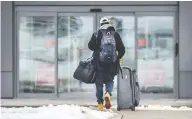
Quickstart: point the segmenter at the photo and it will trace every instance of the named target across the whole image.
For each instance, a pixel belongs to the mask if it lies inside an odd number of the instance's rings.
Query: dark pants
[[[111,96],[112,94],[110,93],[112,93],[114,82],[113,80],[114,78],[115,77],[110,74],[105,72],[97,72],[96,77],[96,83],[95,81],[96,88],[96,92],[97,102],[99,103],[103,103],[103,84],[105,84],[106,90],[105,88],[106,92],[108,92]]]

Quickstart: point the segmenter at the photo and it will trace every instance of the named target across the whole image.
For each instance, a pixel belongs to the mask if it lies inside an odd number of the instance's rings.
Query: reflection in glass
[[[173,65],[174,61],[173,52],[174,52],[173,47],[174,43],[173,34],[173,28],[174,20],[172,16],[145,16],[143,17],[138,17],[138,29],[137,33],[138,33],[137,37],[138,61],[138,76],[140,84],[142,88],[142,92],[147,93],[151,92],[156,93],[168,93],[173,92],[173,84],[174,80],[173,73]]]
[[[54,62],[55,40],[55,28],[56,26],[54,22],[54,17],[50,16],[29,16],[25,17],[20,17],[19,20],[19,32],[18,36],[19,44],[19,92],[22,93],[43,93],[47,92],[48,93],[52,93],[54,92],[55,84],[55,72],[54,68],[55,66]]]
[[[73,78],[73,74],[80,60],[84,60],[92,56],[92,52],[88,49],[88,43],[90,39],[93,32],[93,17],[91,16],[59,16],[58,19],[58,78],[60,83],[59,88],[59,93],[66,92],[89,91],[90,90],[92,91],[94,87],[93,85],[88,85],[84,84]]]

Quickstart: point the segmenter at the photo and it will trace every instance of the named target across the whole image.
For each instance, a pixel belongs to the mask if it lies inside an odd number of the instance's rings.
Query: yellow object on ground
[[[102,103],[98,104],[97,109],[97,110],[102,111],[103,109],[103,104]]]

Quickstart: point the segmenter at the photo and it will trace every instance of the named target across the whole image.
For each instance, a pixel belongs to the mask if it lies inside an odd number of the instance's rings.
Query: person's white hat
[[[100,24],[106,23],[110,23],[110,20],[108,18],[104,17],[100,19]]]

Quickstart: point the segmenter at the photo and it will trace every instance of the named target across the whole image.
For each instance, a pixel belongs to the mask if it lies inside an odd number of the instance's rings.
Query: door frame
[[[14,52],[17,54],[15,58],[15,62],[14,66],[15,72],[15,76],[14,78],[16,82],[15,81],[16,86],[15,84],[16,89],[15,92],[17,98],[51,98],[51,99],[56,97],[57,87],[56,82],[57,84],[56,77],[57,79],[57,75],[54,74],[55,79],[54,82],[54,92],[52,93],[47,94],[45,93],[20,93],[19,90],[19,70],[20,72],[19,65],[20,65],[19,60],[19,54],[20,56],[19,50],[20,52],[19,45],[20,41],[19,36],[19,21],[20,17],[35,16],[49,16],[54,17],[54,24],[57,25],[57,15],[55,12],[29,12],[31,13],[27,12],[16,12],[15,19],[16,17],[15,21],[16,25],[15,23],[15,32],[16,30],[15,37],[16,40],[15,45]],[[57,38],[57,26],[55,28],[55,38]],[[54,69],[56,68],[56,59],[55,57],[54,66],[55,64]],[[56,45],[54,48],[56,49]]]
[[[96,31],[96,13],[71,13],[73,12],[70,13],[58,12],[57,17],[62,16],[89,16],[93,17],[93,31]],[[68,93],[70,92],[71,93],[69,90],[70,89],[70,85],[68,85],[68,91],[68,92],[59,93],[59,92],[58,90],[57,93],[57,97],[60,98],[64,99],[68,97],[70,97],[70,95]],[[57,73],[56,71],[57,77],[59,75],[58,72],[59,72],[58,67],[58,49],[59,51],[58,42],[59,44],[58,38],[58,34],[57,36],[57,40],[56,38],[57,42],[57,50],[56,48],[57,52],[56,50],[57,56],[57,64],[56,62],[57,66]],[[59,88],[58,79],[57,81],[58,89],[59,91]],[[68,63],[69,68],[70,67],[70,63]],[[57,27],[57,32],[58,30],[58,25]],[[68,79],[69,82],[71,80],[69,79]],[[70,72],[69,72],[69,74],[72,74]],[[69,76],[70,79],[70,75],[69,75]],[[68,57],[70,57],[69,55]],[[57,22],[58,24],[58,21]]]
[[[71,13],[90,13],[90,9],[96,9],[98,8],[102,10],[102,12],[107,13],[121,13],[138,12],[173,12],[177,11],[177,6],[159,6],[155,5],[149,6],[127,6],[129,5],[125,6],[104,6],[100,5],[96,6],[92,5],[93,6],[77,6],[72,5],[68,6],[15,6],[15,11],[20,12],[24,12],[22,11],[29,12],[40,12],[38,11],[45,12],[54,12]]]
[[[14,34],[15,38],[15,42],[14,49],[15,49],[14,53],[16,54],[14,60],[14,65],[15,73],[14,71],[15,88],[15,92],[14,92],[16,97],[27,98],[39,98],[43,97],[48,98],[57,98],[59,97],[58,86],[58,58],[57,60],[58,54],[58,28],[57,24],[58,16],[63,14],[64,15],[75,15],[79,16],[80,15],[87,14],[94,15],[95,19],[94,30],[97,30],[99,21],[98,15],[133,15],[135,19],[135,45],[138,45],[137,44],[137,39],[136,41],[137,33],[137,18],[140,14],[145,16],[149,15],[153,15],[157,16],[157,14],[164,16],[167,14],[174,14],[174,36],[175,42],[179,42],[178,37],[178,19],[177,21],[178,15],[177,6],[122,6],[115,6],[115,10],[113,6],[63,6],[65,7],[57,6],[15,6],[15,30]],[[55,55],[56,63],[55,70],[56,76],[55,74],[56,81],[54,93],[48,94],[40,93],[42,94],[25,94],[23,95],[19,94],[19,87],[18,89],[19,83],[19,53],[19,41],[18,36],[19,20],[19,16],[23,14],[27,16],[28,14],[29,16],[33,14],[37,15],[42,16],[48,15],[49,16],[53,15],[55,17],[56,25],[56,36]],[[178,64],[179,59],[177,55],[174,60],[174,75],[175,79],[174,80],[175,96],[178,97],[179,93],[179,78],[178,69],[179,65]],[[90,12],[91,7],[92,8],[101,8],[103,12]],[[137,47],[135,46],[135,59],[137,59]]]

